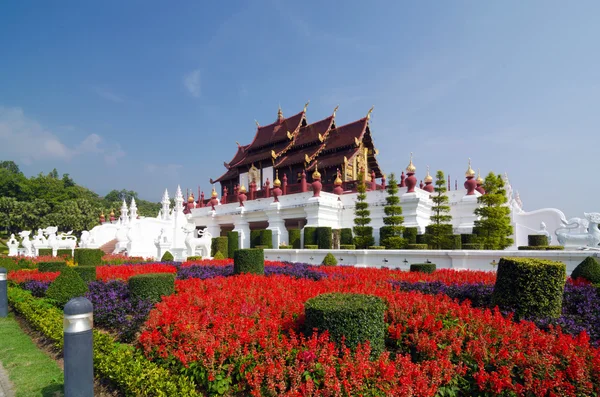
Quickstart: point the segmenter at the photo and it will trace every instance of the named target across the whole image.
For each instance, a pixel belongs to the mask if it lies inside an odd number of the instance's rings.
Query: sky
[[[219,177],[236,151],[236,140],[245,145],[255,137],[255,119],[263,126],[275,121],[279,104],[287,117],[300,111],[309,99],[308,122],[328,117],[338,104],[337,125],[363,118],[374,104],[371,127],[384,174],[405,170],[412,151],[419,180],[424,177],[428,164],[432,171],[440,169],[462,185],[469,157],[475,170],[508,174],[513,189],[519,192],[525,209],[558,208],[571,217],[600,210],[600,185],[597,181],[600,157],[600,23],[600,1],[476,1],[291,1],[265,0],[214,2],[105,1],[101,2],[62,1],[58,2],[22,1],[0,2],[0,160],[15,160],[27,176],[56,169],[103,195],[113,189],[137,190],[144,199],[159,201],[165,188],[173,192],[176,187],[210,190],[209,178]]]

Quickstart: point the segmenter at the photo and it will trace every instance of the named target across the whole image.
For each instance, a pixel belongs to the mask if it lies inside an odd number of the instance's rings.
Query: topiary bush
[[[428,248],[427,244],[407,244],[406,247],[406,249],[411,250],[427,250]]]
[[[251,248],[255,248],[256,245],[260,245],[261,243],[261,230],[251,230],[250,235],[250,243]]]
[[[80,248],[76,248],[74,255],[74,261],[80,266],[98,266],[102,264],[102,257],[104,256],[104,252],[102,250],[98,249]]]
[[[53,250],[50,248],[40,248],[38,251],[38,255],[41,256],[52,256],[53,254]]]
[[[185,260],[190,261],[198,261],[202,260],[202,256],[190,256]]]
[[[417,241],[416,241],[418,233],[418,229],[415,227],[405,227],[403,231],[403,237],[407,245],[412,244],[417,244]]]
[[[305,327],[308,334],[312,333],[315,329],[320,332],[328,331],[331,339],[339,345],[344,341],[346,346],[353,349],[360,343],[370,342],[373,357],[377,357],[385,348],[386,327],[384,317],[386,306],[383,300],[379,297],[368,295],[344,293],[326,293],[310,299],[305,303]]]
[[[161,258],[161,262],[170,262],[174,261],[174,258],[172,254],[168,251],[166,251]]]
[[[394,237],[394,230],[398,227],[392,226],[383,226],[379,228],[379,240],[381,245],[386,245],[385,242],[389,237]]]
[[[38,264],[38,268],[39,272],[55,272],[60,271],[66,267],[66,263],[63,261],[54,261],[50,262],[41,262]]]
[[[301,247],[301,230],[299,229],[292,229],[288,230],[289,244],[287,244],[295,249],[300,249]]]
[[[368,249],[373,250],[384,250],[387,248],[384,246],[369,246]]]
[[[128,281],[129,292],[132,297],[143,300],[149,300],[155,303],[160,301],[162,297],[172,295],[175,291],[174,283],[175,281],[175,274],[167,273],[156,273],[154,274],[141,274],[130,277]]]
[[[269,247],[265,245],[258,245],[253,248],[264,250],[265,249],[269,249]]]
[[[412,272],[431,273],[435,272],[436,268],[436,264],[432,263],[419,263],[415,264],[411,264],[410,267],[410,271]]]
[[[303,232],[304,230],[304,247],[306,248],[307,245],[316,245],[318,246],[317,240],[316,227],[304,227]]]
[[[354,236],[354,243],[358,248],[363,249],[367,249],[369,246],[374,245],[375,241],[373,234],[373,227],[369,226],[361,226],[362,230],[362,236]]]
[[[261,249],[238,249],[234,254],[234,274],[241,274],[245,273],[258,274],[264,275],[264,251]]]
[[[260,245],[265,246],[270,249],[271,247],[272,249],[272,230],[266,229],[265,230],[261,230],[260,237]]]
[[[534,247],[547,246],[548,246],[548,239],[546,235],[528,235],[528,246]]]
[[[588,256],[574,269],[571,275],[572,279],[582,278],[594,284],[600,283],[600,263],[595,257]]]
[[[340,244],[340,249],[345,250],[355,250],[356,248],[357,247],[353,244],[342,244],[341,246]]]
[[[462,234],[460,235],[461,239],[461,243],[462,245],[467,244],[472,244],[477,243],[477,235],[473,234]]]
[[[317,244],[320,249],[332,249],[332,245],[333,241],[332,236],[332,227],[317,227],[316,231],[317,239]]]
[[[417,234],[415,238],[416,244],[427,244],[428,242],[428,235],[422,234]]]
[[[217,251],[213,257],[213,259],[217,260],[221,260],[226,259],[224,255],[219,251]]]
[[[306,245],[305,244],[304,249],[311,250],[316,250],[318,249],[318,245]]]
[[[386,249],[394,250],[403,249],[405,246],[405,241],[402,237],[394,236],[393,237],[389,237],[384,241],[384,245]]]
[[[342,228],[340,232],[340,245],[352,245],[353,243],[353,233],[351,228]]]
[[[565,249],[565,247],[563,246],[548,246],[544,248],[548,251],[561,251]]]
[[[338,264],[337,260],[333,254],[332,253],[328,253],[325,257],[322,262],[322,265],[329,266],[335,266]]]
[[[547,247],[545,246],[520,246],[519,245],[518,250],[523,250],[540,251],[545,251]]]
[[[482,249],[482,245],[479,243],[463,243],[462,245],[462,249],[465,250],[480,250]]]
[[[60,275],[51,283],[46,292],[46,297],[55,301],[57,306],[62,307],[70,300],[76,297],[83,296],[88,290],[87,284],[83,280],[76,271],[68,267],[64,267],[61,271]]]
[[[94,266],[76,266],[72,268],[82,279],[85,283],[91,282],[96,280],[96,267]]]
[[[563,296],[566,279],[566,267],[564,263],[553,261],[529,258],[501,258],[497,271],[497,278],[492,296],[492,305],[497,306],[502,310],[515,311],[515,319],[548,317],[555,318],[561,316]]]
[[[449,234],[451,235],[447,235],[445,240],[442,244],[442,249],[449,250],[458,250],[462,249],[462,244],[461,235],[455,235]]]
[[[228,253],[228,238],[226,237],[213,237],[211,241],[211,255],[214,257],[218,251],[219,252],[223,255],[227,253]]]
[[[68,259],[74,258],[73,257],[73,251],[70,249],[58,249],[57,252],[57,257],[62,257]]]
[[[235,250],[239,249],[239,233],[236,231],[231,231],[227,233],[228,244],[227,257],[229,258],[233,258],[233,257]]]

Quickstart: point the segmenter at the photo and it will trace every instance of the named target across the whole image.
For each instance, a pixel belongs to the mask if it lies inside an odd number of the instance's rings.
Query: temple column
[[[250,248],[250,230],[249,223],[244,214],[234,216],[234,227],[233,231],[237,232],[239,239],[238,243],[239,245],[239,249],[243,249]]]
[[[282,242],[289,243],[289,237],[288,232],[285,225],[285,221],[282,217],[280,212],[277,208],[276,210],[267,211],[269,225],[266,230],[272,230],[272,246],[274,249],[278,249]]]

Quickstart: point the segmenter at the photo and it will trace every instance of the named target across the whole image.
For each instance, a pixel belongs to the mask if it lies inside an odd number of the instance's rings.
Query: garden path
[[[8,375],[0,362],[0,397],[14,397],[14,393],[12,385],[8,377]]]

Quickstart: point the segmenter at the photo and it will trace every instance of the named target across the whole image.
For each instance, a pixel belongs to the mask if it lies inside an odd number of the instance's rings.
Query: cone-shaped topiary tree
[[[397,181],[394,173],[390,174],[389,184],[386,188],[387,194],[386,199],[386,203],[384,210],[386,216],[383,219],[384,225],[380,230],[380,244],[388,249],[403,249],[404,241],[402,237],[401,238],[404,227],[402,225],[404,219],[402,215],[402,208],[400,205],[400,199],[397,194],[398,190]]]
[[[452,227],[450,223],[452,217],[450,214],[449,198],[446,194],[446,181],[443,171],[438,170],[436,174],[435,186],[434,190],[435,194],[431,196],[433,203],[430,219],[431,223],[427,228],[428,235],[427,240],[428,245],[433,249],[442,249],[444,245],[446,245],[452,234]]]
[[[359,183],[357,187],[357,200],[355,208],[354,228],[353,228],[355,237],[354,238],[355,245],[357,249],[366,249],[374,244],[373,232],[372,227],[367,226],[371,223],[370,212],[368,209],[368,204],[366,201],[366,186],[363,173],[361,172],[358,177],[359,179]]]
[[[501,175],[494,175],[491,171],[485,179],[483,187],[487,193],[478,197],[478,203],[482,205],[474,211],[476,215],[481,216],[479,220],[475,221],[474,228],[478,235],[477,239],[484,249],[492,250],[497,249],[503,250],[513,244],[513,239],[510,237],[513,233],[510,217],[510,209],[506,204],[508,200]]]

